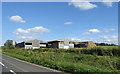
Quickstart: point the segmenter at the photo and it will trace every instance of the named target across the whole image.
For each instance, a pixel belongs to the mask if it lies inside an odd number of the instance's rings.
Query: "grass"
[[[75,72],[101,72],[99,73],[106,72],[115,72],[120,73],[120,58],[118,54],[118,53],[120,50],[119,51],[117,47],[98,47],[94,48],[89,48],[73,49],[50,49],[42,48],[33,50],[19,49],[18,48],[14,49],[3,49],[3,53],[10,56],[23,60],[40,65],[41,65],[55,69],[60,70],[66,72],[72,72],[70,73]],[[106,55],[102,55],[98,54],[98,52],[101,53],[101,52],[105,54]],[[116,49],[117,53],[117,55],[115,52],[113,55],[113,50],[115,51]],[[112,52],[112,56],[111,54]]]

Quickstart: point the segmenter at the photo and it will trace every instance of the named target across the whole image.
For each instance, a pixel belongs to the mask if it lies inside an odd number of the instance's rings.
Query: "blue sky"
[[[1,26],[0,24],[0,31],[1,29],[0,34],[0,45],[2,45],[2,18],[0,18],[0,22]],[[2,3],[0,1],[0,17],[2,17]]]
[[[98,2],[88,3],[79,3],[57,2],[4,2],[3,5],[3,12],[2,17],[3,23],[2,22],[3,29],[2,27],[3,31],[2,37],[3,35],[3,42],[9,39],[16,40],[17,42],[25,40],[34,39],[45,40],[43,41],[59,39],[64,38],[71,38],[72,40],[81,41],[88,41],[88,40],[96,42],[102,42],[113,43],[117,43],[117,36],[118,30],[117,32],[118,26],[118,4],[116,3],[111,3],[113,4],[107,3]],[[88,4],[88,6],[85,5]]]

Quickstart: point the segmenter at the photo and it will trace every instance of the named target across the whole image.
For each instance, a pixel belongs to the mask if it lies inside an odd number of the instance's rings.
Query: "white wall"
[[[46,44],[40,44],[40,47],[46,47]]]
[[[69,46],[64,46],[64,49],[69,49]]]
[[[69,48],[74,48],[74,44],[69,44]]]
[[[32,47],[33,49],[37,49],[41,47]]]
[[[66,46],[63,44],[59,44],[59,48],[67,49],[72,48],[74,48],[74,44],[70,44],[67,46]]]
[[[32,49],[33,48],[32,45],[25,45],[25,49]]]
[[[16,45],[16,42],[13,40],[12,44],[15,45]]]
[[[59,44],[58,48],[64,48],[64,44]]]

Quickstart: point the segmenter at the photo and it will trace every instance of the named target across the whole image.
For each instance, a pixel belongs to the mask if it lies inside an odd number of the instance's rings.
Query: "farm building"
[[[69,41],[59,40],[55,40],[53,41],[49,41],[48,44],[48,48],[62,48],[66,49],[70,48],[74,48],[74,44],[73,43]]]
[[[35,39],[34,40],[30,40],[25,42],[25,49],[35,49],[40,48],[40,42],[42,41]]]
[[[25,42],[25,49],[33,49],[42,48],[46,48],[47,46],[47,42],[44,42],[40,40],[34,39],[35,40],[30,40]]]
[[[94,41],[87,41],[85,42],[74,42],[74,47],[77,48],[83,48],[86,47],[84,48],[91,47],[95,47],[96,45],[96,44],[92,42]]]
[[[46,42],[42,42],[41,40],[33,39],[35,40],[31,40],[23,42],[16,44],[16,47],[28,49],[33,49],[42,48],[46,48],[47,44]]]
[[[20,48],[24,48],[25,46],[25,42],[22,42],[18,43],[14,46]]]

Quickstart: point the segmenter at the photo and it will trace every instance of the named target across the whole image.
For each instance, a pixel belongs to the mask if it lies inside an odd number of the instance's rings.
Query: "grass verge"
[[[3,52],[3,54],[5,54],[9,56],[11,56],[15,58],[16,58],[29,62],[36,64],[45,66],[51,68],[58,70],[60,70],[66,72],[71,72],[69,73],[76,72],[100,72],[98,73],[107,72],[113,72],[120,73],[120,57],[114,56],[106,56],[90,55],[81,53],[81,55],[79,52],[79,54],[75,52],[76,53],[70,52],[72,53],[68,52],[61,52],[59,51],[58,53],[57,49],[50,49],[53,51],[45,51],[48,49],[43,49],[39,50],[41,49],[34,50],[18,49],[4,49]],[[54,52],[55,51],[57,52]]]

